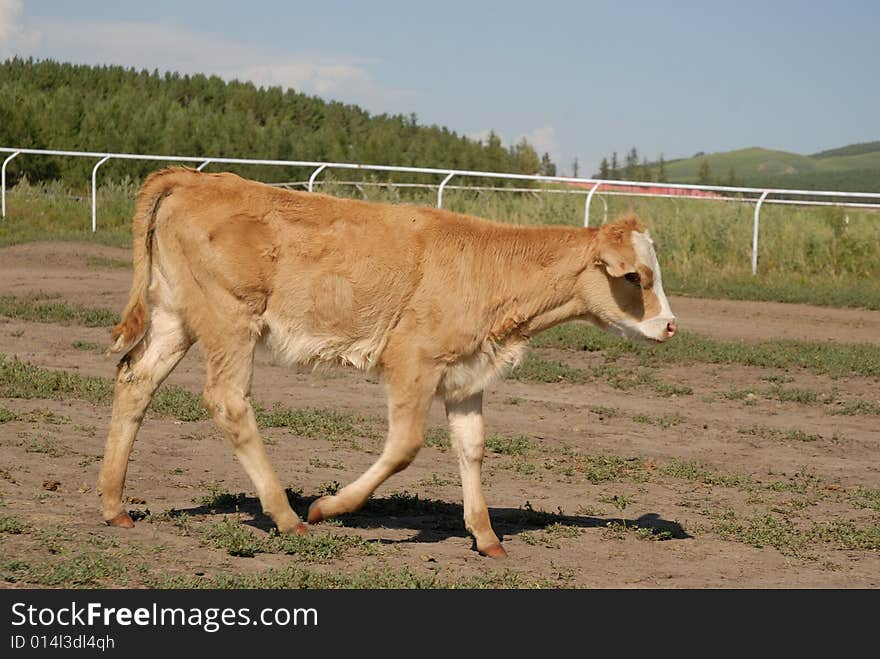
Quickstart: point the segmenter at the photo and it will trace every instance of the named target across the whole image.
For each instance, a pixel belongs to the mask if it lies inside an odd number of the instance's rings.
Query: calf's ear
[[[624,237],[630,234],[608,233],[601,231],[597,234],[596,257],[596,262],[604,266],[609,276],[617,278],[636,271],[636,259],[633,245],[624,242]]]

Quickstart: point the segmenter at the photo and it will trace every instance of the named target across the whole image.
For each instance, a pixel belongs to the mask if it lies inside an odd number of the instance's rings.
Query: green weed
[[[784,430],[758,425],[738,428],[738,433],[776,441],[789,441],[812,442],[822,439],[822,435],[807,432],[795,429]]]
[[[486,448],[495,453],[506,455],[512,455],[521,456],[526,454],[532,447],[530,438],[524,435],[518,435],[514,437],[505,437],[496,434],[491,436],[486,439],[485,444]]]
[[[86,307],[45,296],[35,295],[25,297],[7,296],[0,296],[0,315],[30,322],[56,323],[68,325],[79,325],[89,327],[106,327],[115,325],[119,320],[118,314],[114,311],[107,309]]]
[[[20,534],[26,531],[26,525],[16,518],[9,516],[0,516],[0,533],[15,534]]]

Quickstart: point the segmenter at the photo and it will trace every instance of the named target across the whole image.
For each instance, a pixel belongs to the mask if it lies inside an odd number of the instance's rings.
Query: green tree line
[[[621,163],[617,152],[613,152],[610,157],[603,158],[598,172],[593,177],[608,180],[618,180],[656,182],[664,183],[669,181],[665,158],[662,153],[655,162],[649,162],[645,156],[640,157],[636,147],[632,147],[625,155]],[[707,159],[703,157],[701,161],[696,183],[702,185],[716,185],[739,186],[744,185],[743,180],[737,176],[735,169],[731,166],[724,178],[713,172]]]
[[[506,148],[494,132],[484,141],[467,138],[445,127],[419,125],[416,115],[371,114],[358,106],[325,100],[289,89],[258,87],[249,82],[227,81],[215,76],[152,72],[115,66],[87,66],[44,60],[13,58],[0,63],[0,145],[12,147],[289,160],[308,160],[454,168],[531,174],[556,172],[548,153],[541,157],[525,139]],[[9,165],[12,181],[22,171],[33,181],[61,179],[76,184],[87,180],[94,162],[78,158],[27,157],[21,156]],[[158,166],[156,162],[110,162],[102,168],[102,177],[142,177]],[[239,167],[249,176],[268,181],[292,180],[303,175],[281,167]]]
[[[646,157],[640,157],[636,147],[633,147],[625,154],[622,163],[617,152],[613,152],[610,157],[604,157],[601,162],[599,171],[592,177],[606,180],[651,181],[668,182],[666,163],[663,153],[655,163],[649,163]]]

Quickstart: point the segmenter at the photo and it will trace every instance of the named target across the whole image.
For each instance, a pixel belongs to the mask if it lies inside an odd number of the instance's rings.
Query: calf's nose
[[[671,338],[675,334],[677,330],[677,326],[675,321],[669,321],[667,325],[666,332],[667,330],[667,338]]]

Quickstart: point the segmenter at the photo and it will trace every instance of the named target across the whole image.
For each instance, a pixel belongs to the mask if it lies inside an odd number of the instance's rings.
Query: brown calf
[[[309,524],[360,508],[382,482],[412,462],[422,444],[426,417],[434,396],[442,394],[461,471],[465,523],[481,553],[499,558],[505,554],[491,526],[480,482],[484,440],[482,398],[485,387],[521,358],[532,335],[573,318],[631,337],[663,341],[675,334],[675,322],[664,293],[652,242],[637,219],[630,218],[595,229],[508,226],[440,210],[339,199],[323,195],[280,190],[228,174],[206,174],[186,169],[168,169],[150,175],[140,192],[133,222],[134,276],[130,300],[114,333],[111,351],[120,354],[112,416],[99,483],[106,523],[129,528],[133,523],[121,504],[130,449],[152,395],[194,342],[201,340],[206,360],[205,405],[230,440],[238,458],[254,484],[264,511],[282,532],[306,533],[306,527],[292,509],[260,441],[250,397],[255,346],[262,341],[280,357],[297,364],[331,363],[381,371],[387,384],[389,428],[383,453],[364,474],[332,496],[321,497],[309,508]]]

